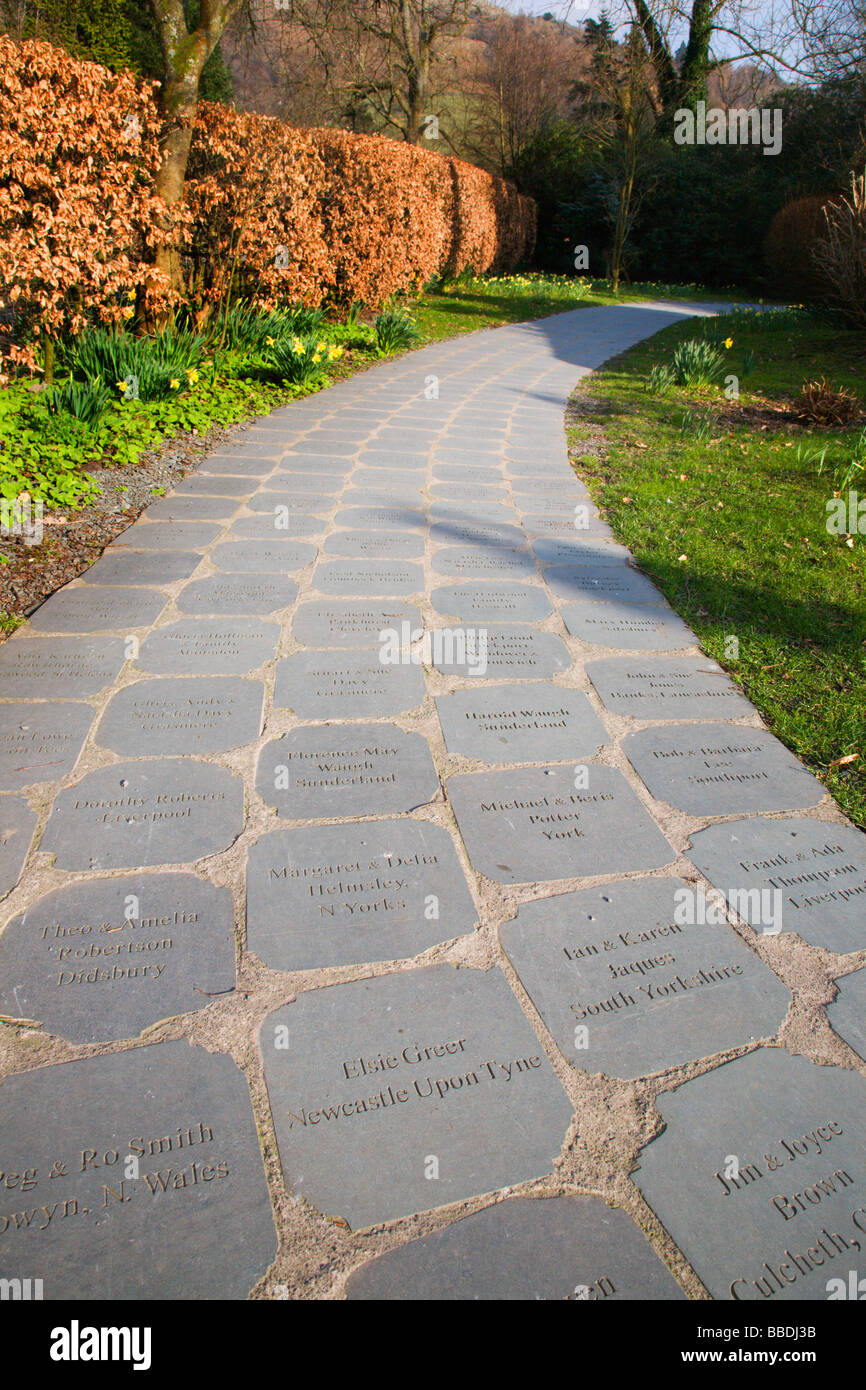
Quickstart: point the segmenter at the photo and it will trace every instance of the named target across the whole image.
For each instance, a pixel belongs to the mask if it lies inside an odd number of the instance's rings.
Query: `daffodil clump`
[[[294,335],[277,341],[267,339],[267,359],[285,381],[294,385],[307,386],[321,378],[328,367],[343,356],[344,350],[342,346],[332,344],[314,335]]]

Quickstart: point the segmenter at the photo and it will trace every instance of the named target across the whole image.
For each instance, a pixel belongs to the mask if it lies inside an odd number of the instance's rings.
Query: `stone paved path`
[[[45,1298],[343,1297],[822,1298],[864,1258],[864,842],[804,768],[762,728],[760,718],[612,538],[568,464],[562,412],[579,375],[695,308],[652,305],[587,310],[453,340],[386,364],[258,422],[147,511],[86,575],[52,597],[0,651],[0,1016],[0,1278],[42,1279]]]

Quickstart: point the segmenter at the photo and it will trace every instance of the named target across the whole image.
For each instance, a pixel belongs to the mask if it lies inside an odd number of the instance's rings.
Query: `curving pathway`
[[[568,463],[562,414],[577,377],[697,307],[651,304],[579,311],[448,341],[383,365],[259,421],[147,511],[83,577],[52,596],[0,654],[0,1278],[42,1280],[44,1298],[585,1298],[827,1298],[828,1281],[856,1269],[866,1231],[863,1196],[866,843],[712,660],[602,522]]]

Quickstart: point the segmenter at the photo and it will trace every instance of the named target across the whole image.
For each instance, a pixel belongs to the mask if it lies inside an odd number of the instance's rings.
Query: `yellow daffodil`
[[[733,344],[733,340],[730,336],[725,340],[724,345],[726,349],[730,349]]]
[[[188,369],[186,374],[190,384],[193,384],[199,380],[199,372],[194,368],[192,369]]]
[[[313,355],[312,359],[311,359],[313,363],[319,363],[321,360],[321,354],[317,352]]]
[[[180,385],[179,379],[173,378],[170,382],[171,389],[179,389]]]
[[[131,289],[128,293],[127,297],[130,302],[134,302],[136,298],[136,293],[135,289]]]
[[[268,336],[265,341],[267,346],[273,346],[276,340],[272,337]]]
[[[293,352],[298,353],[303,353],[305,350],[305,346],[302,340],[297,337],[294,337],[291,344]]]
[[[133,316],[135,311],[132,306],[126,308],[123,312],[123,318],[127,320]]]
[[[316,351],[319,353],[324,353],[327,349],[327,344],[323,341],[321,341],[316,344]]]
[[[119,391],[126,392],[127,388],[127,384],[125,380],[121,380],[116,382],[116,387]]]
[[[343,354],[343,348],[335,345],[330,348],[328,352],[328,358],[333,361],[339,359]]]

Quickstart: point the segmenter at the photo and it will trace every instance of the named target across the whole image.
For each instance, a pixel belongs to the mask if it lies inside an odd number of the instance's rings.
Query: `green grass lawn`
[[[827,530],[827,503],[839,489],[866,491],[866,472],[855,463],[866,456],[863,428],[825,429],[798,423],[791,407],[804,381],[826,376],[834,387],[845,386],[866,402],[866,340],[803,311],[756,316],[738,313],[711,321],[710,334],[734,340],[724,352],[724,373],[739,376],[739,398],[727,400],[720,385],[649,393],[646,380],[652,366],[670,361],[675,344],[703,333],[694,321],[673,326],[622,355],[578,390],[574,404],[582,420],[569,431],[577,466],[617,534],[696,633],[707,652],[731,673],[775,733],[817,774],[853,822],[866,827],[866,534],[833,534]]]

